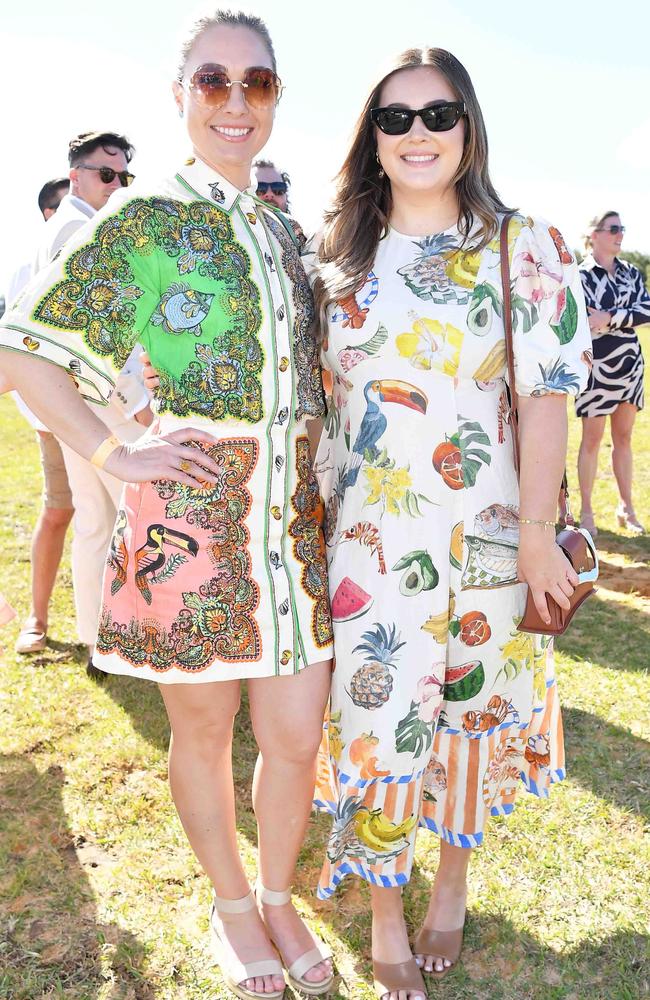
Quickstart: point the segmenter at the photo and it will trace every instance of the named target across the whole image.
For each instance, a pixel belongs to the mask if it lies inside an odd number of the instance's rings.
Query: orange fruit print
[[[472,646],[477,646],[487,642],[491,635],[491,629],[484,614],[478,611],[469,611],[460,618],[460,639],[465,645]]]
[[[464,484],[462,470],[462,458],[460,448],[451,441],[446,441],[437,446],[433,454],[433,466],[441,475],[446,485],[453,490],[463,489]]]

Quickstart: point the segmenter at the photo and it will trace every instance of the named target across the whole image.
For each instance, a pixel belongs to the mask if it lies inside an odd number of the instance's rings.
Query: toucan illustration
[[[347,471],[344,484],[346,488],[355,485],[366,452],[377,455],[377,443],[386,430],[387,420],[382,408],[384,403],[397,403],[425,414],[427,409],[427,399],[420,389],[402,380],[381,379],[368,382],[364,389],[364,396],[367,404],[367,408],[361,422],[357,436],[352,447],[352,455],[350,465]]]
[[[115,595],[126,582],[126,577],[128,565],[128,551],[124,541],[124,534],[127,524],[127,519],[125,511],[120,509],[118,512],[113,536],[110,545],[107,560],[108,566],[116,573],[111,585],[111,594]]]
[[[147,578],[154,578],[157,572],[163,568],[167,559],[164,549],[167,544],[183,550],[194,556],[198,553],[199,547],[197,541],[189,535],[179,532],[161,524],[151,524],[147,530],[147,539],[145,544],[135,552],[136,565],[135,582],[142,596],[147,603],[151,605],[152,597]]]

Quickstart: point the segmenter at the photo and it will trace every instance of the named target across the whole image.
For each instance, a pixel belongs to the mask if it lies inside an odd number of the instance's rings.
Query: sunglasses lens
[[[265,108],[275,104],[279,98],[278,79],[272,70],[264,68],[255,68],[247,71],[243,81],[246,85],[245,92],[246,102],[255,107]]]
[[[106,167],[101,167],[99,171],[99,175],[101,180],[104,184],[110,184],[115,179],[116,173],[112,168]]]
[[[400,109],[385,108],[387,109],[380,109],[374,118],[375,122],[382,132],[389,135],[399,135],[407,133],[411,127],[414,119],[414,113],[409,111]]]
[[[228,96],[228,88],[229,78],[223,70],[215,66],[206,65],[199,68],[193,75],[191,79],[191,87],[197,99],[206,106],[219,107],[226,103]]]
[[[461,115],[461,110],[456,106],[452,104],[446,104],[424,110],[421,115],[425,125],[430,131],[438,132],[449,131],[456,125]]]
[[[281,195],[286,193],[286,184],[283,182],[271,182],[270,186],[272,193],[276,195]]]
[[[124,171],[119,174],[121,186],[125,187],[130,186],[134,179],[134,175],[128,172]]]

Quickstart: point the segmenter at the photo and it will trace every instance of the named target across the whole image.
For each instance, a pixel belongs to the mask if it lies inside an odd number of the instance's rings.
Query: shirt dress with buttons
[[[309,664],[332,657],[332,639],[320,494],[312,469],[306,426],[308,419],[323,415],[324,407],[318,352],[311,331],[313,300],[300,259],[300,234],[292,222],[247,192],[241,192],[199,160],[189,160],[175,176],[141,192],[135,186],[120,191],[66,246],[66,251],[29,286],[1,322],[0,347],[28,352],[65,368],[84,397],[99,404],[108,402],[119,372],[136,342],[142,343],[160,374],[156,420],[148,434],[166,434],[184,427],[206,430],[218,440],[214,445],[193,444],[214,458],[220,469],[216,484],[195,489],[170,480],[126,485],[107,559],[95,662],[103,670],[167,683],[200,682],[294,674]]]

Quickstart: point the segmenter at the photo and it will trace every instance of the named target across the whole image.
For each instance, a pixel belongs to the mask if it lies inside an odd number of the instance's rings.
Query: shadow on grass
[[[55,995],[88,1000],[106,994],[106,981],[113,981],[117,996],[131,997],[135,1000],[154,1000],[155,993],[143,974],[144,948],[134,935],[112,924],[98,923],[93,894],[84,866],[96,867],[113,862],[108,855],[82,840],[75,842],[61,801],[65,773],[60,766],[51,766],[42,774],[26,755],[0,756],[0,870],[3,874],[0,892],[0,996],[23,1000]]]
[[[607,552],[622,554],[639,562],[650,561],[650,534],[639,536],[630,535],[599,529],[597,540],[597,547]]]
[[[440,982],[428,977],[431,996],[444,1000],[545,1000],[637,1000],[648,995],[650,984],[650,937],[632,931],[620,932],[599,942],[586,941],[572,949],[558,952],[545,945],[531,933],[527,933],[514,926],[505,916],[493,915],[469,915],[462,958],[459,968]]]
[[[604,600],[597,594],[586,602],[577,614],[566,633],[557,640],[557,649],[575,659],[590,661],[597,665],[616,670],[647,673],[650,668],[650,658],[647,653],[650,646],[650,617],[641,610],[637,610],[617,602]]]
[[[426,977],[430,997],[442,1000],[574,1000],[637,1000],[650,994],[650,936],[625,930],[601,941],[586,941],[573,948],[558,952],[539,940],[532,927],[529,933],[517,927],[503,913],[477,914],[470,911],[467,920],[462,957],[457,967],[442,980]],[[341,886],[336,898],[322,905],[321,918],[331,929],[332,939],[345,940],[352,958],[338,965],[343,981],[332,997],[350,1000],[371,996],[372,972],[370,956],[370,904],[368,887],[355,878],[348,878]],[[407,921],[414,934],[426,911],[431,885],[416,864],[404,898]]]
[[[614,725],[591,713],[575,708],[563,707],[562,712],[565,731],[565,741],[569,772],[572,780],[595,795],[613,803],[619,807],[637,813],[650,821],[650,743],[631,734],[628,729]]]
[[[555,951],[533,934],[516,927],[503,913],[477,914],[470,912],[467,919],[462,956],[458,966],[442,980],[426,976],[430,997],[439,1000],[589,1000],[637,1000],[650,994],[650,937],[634,931],[623,931],[599,941],[586,941],[569,950]],[[371,996],[370,925],[368,892],[350,882],[348,888],[323,916],[330,919],[333,932],[346,941],[355,954],[354,964],[343,970],[343,984],[333,996],[350,1000]],[[405,908],[410,928],[415,932],[426,910],[430,885],[415,868],[405,896]]]

